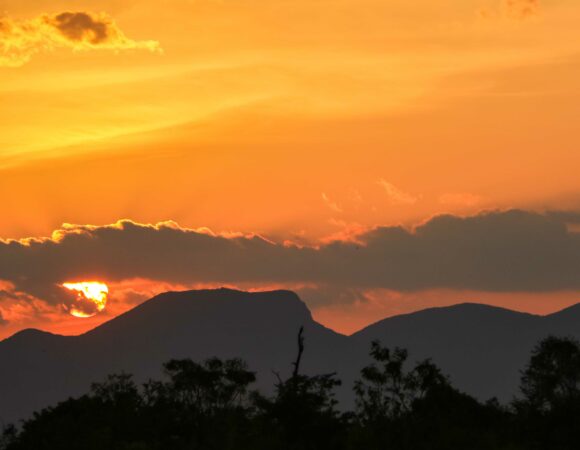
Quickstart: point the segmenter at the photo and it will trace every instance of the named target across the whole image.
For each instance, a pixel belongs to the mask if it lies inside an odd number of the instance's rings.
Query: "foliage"
[[[438,368],[428,360],[419,363],[410,371],[405,372],[405,364],[409,355],[405,349],[396,348],[392,351],[388,348],[381,347],[379,342],[375,341],[372,345],[370,354],[376,362],[362,369],[361,374],[363,379],[356,382],[354,388],[357,399],[357,406],[359,418],[364,422],[371,424],[389,419],[395,419],[411,412],[415,402],[423,398],[433,389],[447,385],[447,381]]]
[[[269,399],[256,392],[254,399],[257,410],[256,422],[260,427],[260,435],[268,437],[261,444],[268,448],[306,450],[311,449],[337,449],[341,448],[343,424],[340,415],[336,409],[336,403],[333,392],[334,388],[340,385],[334,374],[311,376],[297,374],[285,381],[279,380],[276,386],[276,393],[274,397]]]
[[[580,346],[576,340],[569,338],[558,338],[551,336],[541,342],[533,349],[531,359],[522,376],[521,390],[525,398],[519,404],[538,412],[546,413],[572,402],[576,403],[580,398]]]
[[[530,361],[522,373],[521,388],[522,397],[514,402],[517,415],[519,432],[528,448],[544,449],[542,448],[559,449],[577,448],[580,441],[580,345],[576,340],[569,338],[561,338],[550,336],[542,341],[533,349]]]

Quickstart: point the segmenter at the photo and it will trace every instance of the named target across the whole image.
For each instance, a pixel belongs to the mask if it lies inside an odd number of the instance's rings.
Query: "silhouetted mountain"
[[[58,336],[34,330],[23,331],[0,343],[0,359],[4,367],[0,374],[0,419],[7,420],[26,416],[35,410],[66,398],[86,392],[91,382],[103,379],[107,374],[125,372],[135,374],[138,381],[152,377],[159,378],[162,363],[174,358],[189,358],[200,360],[214,356],[243,358],[260,376],[259,387],[266,389],[274,385],[274,370],[287,377],[296,351],[296,337],[299,327],[304,325],[308,348],[303,358],[303,368],[306,373],[331,372],[339,365],[336,361],[352,345],[349,339],[315,322],[305,304],[293,292],[281,291],[258,293],[248,293],[224,289],[167,293],[159,295],[124,314],[80,336],[72,337]]]
[[[0,376],[0,420],[9,421],[28,416],[31,412],[69,397],[84,394],[92,382],[102,380],[107,374],[123,372],[135,374],[137,381],[144,381],[150,377],[159,378],[162,363],[173,358],[189,358],[200,360],[214,356],[223,358],[240,357],[247,361],[250,368],[258,373],[258,389],[270,390],[275,382],[274,371],[288,377],[296,351],[296,339],[299,326],[305,326],[306,347],[302,369],[308,374],[336,372],[344,384],[337,397],[347,406],[352,407],[352,384],[362,367],[370,361],[368,354],[371,341],[377,339],[387,346],[399,346],[409,349],[412,361],[429,357],[447,373],[458,388],[482,399],[498,396],[501,400],[509,400],[516,394],[520,371],[528,360],[532,347],[547,334],[580,336],[580,305],[546,317],[536,316],[482,305],[468,304],[432,309],[386,319],[370,326],[349,337],[337,333],[315,322],[306,306],[294,293],[286,291],[251,293],[221,289],[201,291],[172,292],[159,295],[124,314],[80,336],[66,337],[34,330],[25,330],[0,343],[0,360],[3,366]]]
[[[414,359],[431,358],[450,378],[456,387],[481,399],[488,399],[495,396],[504,401],[509,401],[517,392],[521,371],[528,361],[531,350],[538,341],[549,335],[580,337],[580,304],[549,316],[538,316],[480,304],[460,304],[455,306],[429,309],[414,313],[385,319],[354,334],[351,338],[362,344],[378,339],[386,346],[399,346],[408,349]]]

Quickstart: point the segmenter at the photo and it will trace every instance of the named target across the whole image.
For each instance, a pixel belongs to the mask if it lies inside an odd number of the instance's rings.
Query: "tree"
[[[356,381],[354,389],[356,396],[356,401],[358,416],[364,423],[371,423],[388,419],[395,419],[410,412],[415,401],[425,397],[428,392],[434,388],[448,385],[448,381],[442,374],[439,368],[429,360],[422,361],[409,371],[405,371],[405,367],[408,357],[408,353],[405,349],[396,348],[392,350],[381,346],[378,341],[374,341],[371,346],[370,354],[376,362],[362,369],[361,373],[362,379]]]
[[[18,434],[16,428],[12,425],[2,426],[2,433],[0,437],[0,450],[5,450],[9,448],[17,440]]]
[[[550,336],[542,341],[533,349],[530,361],[522,373],[520,388],[523,398],[517,399],[513,404],[517,417],[517,440],[524,443],[527,449],[576,449],[580,440],[580,345],[575,339]]]
[[[117,407],[124,405],[136,408],[140,405],[140,396],[138,386],[134,383],[132,375],[122,373],[107,376],[104,382],[91,384],[91,397],[99,400],[107,404],[111,404]]]
[[[260,448],[270,448],[300,450],[318,450],[331,449],[336,450],[344,447],[345,443],[344,435],[345,427],[341,417],[336,408],[337,403],[334,397],[334,389],[341,384],[334,373],[310,376],[299,373],[303,353],[305,348],[303,335],[304,329],[300,328],[298,335],[298,354],[293,366],[292,375],[284,381],[277,373],[276,393],[272,399],[255,392],[254,401],[258,411],[257,420],[262,430],[260,434],[264,437],[259,444]]]
[[[580,345],[575,339],[550,336],[542,341],[533,349],[531,358],[522,375],[520,388],[524,397],[520,405],[537,412],[546,413],[566,404],[580,401]]]
[[[361,378],[355,384],[357,412],[357,422],[352,436],[354,448],[377,449],[425,450],[480,449],[500,449],[489,430],[493,424],[501,430],[502,412],[493,404],[483,405],[473,398],[454,389],[438,367],[429,360],[421,361],[408,368],[408,351],[398,348],[391,350],[380,345],[376,340],[372,344],[370,353],[375,362],[361,370]]]
[[[248,370],[245,362],[239,359],[234,359],[223,361],[217,358],[211,358],[200,364],[189,359],[179,360],[172,360],[164,365],[166,375],[169,377],[169,382],[164,386],[163,395],[169,395],[175,401],[205,414],[213,414],[219,411],[241,407],[246,403],[249,385],[255,382],[255,373]]]
[[[162,443],[161,448],[233,449],[243,448],[251,430],[249,423],[251,406],[249,396],[249,387],[255,380],[255,373],[248,370],[246,363],[239,359],[222,360],[217,358],[212,358],[200,363],[187,359],[170,361],[164,365],[167,381],[151,381],[144,386],[144,399],[146,406],[143,412],[145,428],[149,430],[152,441]]]

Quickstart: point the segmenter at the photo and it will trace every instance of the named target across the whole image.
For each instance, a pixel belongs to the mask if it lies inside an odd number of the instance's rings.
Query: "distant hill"
[[[34,330],[26,330],[0,342],[0,421],[11,421],[28,416],[35,410],[87,391],[91,382],[101,380],[109,373],[127,372],[135,374],[138,381],[161,376],[161,364],[172,358],[242,357],[258,373],[260,389],[270,389],[275,380],[274,371],[288,377],[296,351],[296,336],[301,325],[305,327],[306,348],[302,369],[309,374],[335,372],[344,382],[338,396],[345,406],[352,406],[352,383],[369,359],[367,355],[371,340],[377,339],[390,346],[398,345],[409,349],[413,359],[430,357],[447,373],[458,388],[484,399],[495,396],[507,401],[516,393],[520,370],[526,363],[533,345],[548,334],[580,336],[580,305],[549,316],[541,317],[487,306],[470,304],[425,310],[417,313],[389,318],[368,327],[349,337],[337,333],[314,321],[307,307],[294,293],[287,291],[249,293],[225,289],[163,293],[120,316],[80,336],[66,337]]]
[[[521,371],[528,362],[531,350],[538,341],[549,335],[580,337],[580,304],[549,316],[538,316],[480,304],[460,304],[455,306],[429,309],[410,314],[388,318],[372,325],[354,334],[350,338],[362,344],[377,340],[388,346],[398,346],[407,348],[414,359],[430,358],[448,374],[456,387],[483,400],[496,397],[503,401],[509,401],[517,394]]]

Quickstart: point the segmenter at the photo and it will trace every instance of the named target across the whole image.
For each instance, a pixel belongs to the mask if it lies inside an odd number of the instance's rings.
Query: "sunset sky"
[[[0,0],[0,339],[29,326],[67,334],[85,331],[163,290],[226,286],[253,290],[280,288],[297,290],[320,322],[341,332],[350,333],[385,316],[466,301],[481,302],[537,313],[551,312],[580,301],[580,133],[580,4],[575,0],[151,0],[96,1]],[[90,319],[74,317],[67,313],[71,297],[60,285],[80,281],[107,282],[111,294],[106,310]]]

